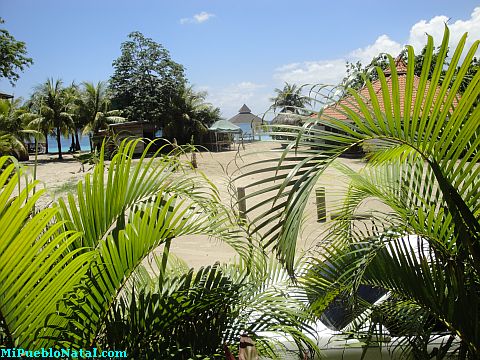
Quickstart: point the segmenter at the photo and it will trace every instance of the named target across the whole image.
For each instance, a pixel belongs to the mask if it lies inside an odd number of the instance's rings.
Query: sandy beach
[[[242,173],[242,167],[263,159],[278,157],[281,149],[278,143],[266,142],[245,143],[245,150],[241,147],[231,151],[215,152],[210,153],[202,152],[197,157],[198,167],[219,189],[222,200],[225,204],[230,204],[230,196],[227,185],[230,179],[237,177]],[[81,165],[69,154],[64,155],[64,161],[58,161],[55,154],[39,155],[39,164],[37,168],[37,178],[47,190],[46,194],[40,200],[39,205],[43,207],[53,202],[60,197],[65,195],[67,191],[74,191],[79,180],[83,179],[85,175],[89,170],[89,166],[85,166],[85,172],[81,172]],[[213,264],[217,261],[224,262],[231,260],[235,255],[235,251],[229,246],[215,239],[210,239],[205,236],[183,236],[175,239],[172,243],[171,251],[184,260],[191,266],[196,267]],[[321,240],[321,235],[325,228],[325,223],[317,223],[315,194],[311,194],[305,212],[305,217],[299,241],[299,250],[305,250],[311,248],[317,241]],[[333,210],[341,201],[346,188],[344,178],[339,171],[332,168],[326,171],[320,178],[316,186],[326,188],[327,218],[331,217]],[[255,174],[235,181],[235,186],[245,186],[261,179],[266,175]],[[361,159],[341,159],[340,161],[356,170],[361,169],[365,164]],[[377,208],[379,204],[367,204],[366,208]],[[247,208],[254,205],[251,200],[247,200]],[[30,161],[23,164],[27,165],[33,165],[33,156]],[[261,165],[257,165],[248,170],[260,169]],[[254,188],[247,188],[247,196]],[[249,216],[256,216],[255,212]]]

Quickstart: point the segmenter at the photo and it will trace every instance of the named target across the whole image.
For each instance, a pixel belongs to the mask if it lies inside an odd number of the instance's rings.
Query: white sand
[[[219,188],[224,204],[230,204],[230,199],[227,189],[228,176],[239,176],[239,167],[263,159],[278,157],[278,154],[266,153],[272,149],[279,149],[278,144],[266,142],[258,142],[246,145],[244,150],[213,153],[200,153],[197,159],[200,170]],[[79,172],[81,168],[80,164],[67,154],[62,162],[57,161],[55,155],[41,155],[37,171],[37,178],[45,184],[48,194],[41,199],[40,205],[45,206],[54,201],[56,197],[65,195],[65,190],[74,190],[77,182],[84,177],[85,173]],[[216,261],[227,261],[235,256],[235,251],[225,244],[217,240],[211,240],[204,236],[186,236],[175,239],[172,243],[171,251],[183,259],[191,266],[197,267],[212,264]],[[326,225],[316,221],[316,205],[314,193],[309,198],[307,206],[305,210],[306,218],[299,241],[299,248],[304,249],[310,248],[317,241]],[[321,177],[317,185],[326,187],[327,217],[331,216],[332,210],[341,199],[345,189],[345,185],[339,172],[334,169],[330,169]],[[265,176],[256,174],[236,182],[235,186],[245,186],[261,179]],[[356,170],[364,166],[363,161],[354,159],[342,159],[341,161]],[[251,200],[247,200],[247,207],[254,205]],[[375,202],[367,207],[380,207]],[[260,169],[266,165],[256,165],[254,169]],[[253,191],[253,189],[247,189],[247,195]],[[34,164],[31,160],[28,165]]]

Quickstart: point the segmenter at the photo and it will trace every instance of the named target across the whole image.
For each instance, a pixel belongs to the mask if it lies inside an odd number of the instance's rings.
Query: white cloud
[[[410,31],[409,38],[407,43],[413,45],[415,52],[419,52],[427,42],[427,34],[431,35],[435,41],[435,46],[440,45],[443,37],[445,23],[447,23],[450,30],[450,48],[453,49],[458,43],[461,37],[466,32],[470,33],[466,43],[466,48],[468,48],[472,45],[474,40],[478,39],[480,32],[480,7],[476,7],[473,11],[469,19],[465,20],[458,20],[450,22],[447,16],[436,16],[428,21],[422,20],[413,25]]]
[[[184,18],[180,19],[180,24],[185,24],[192,23],[199,24],[207,21],[213,17],[215,17],[215,14],[210,13],[203,11],[199,13],[194,15],[190,18]]]
[[[381,53],[386,53],[391,54],[394,56],[398,55],[403,48],[401,44],[389,38],[389,36],[384,34],[378,37],[374,43],[363,48],[360,48],[352,51],[346,58],[350,61],[359,61],[363,64],[368,64],[373,58]]]
[[[418,54],[426,43],[427,39],[426,33],[433,36],[438,47],[442,39],[445,25],[449,19],[445,16],[436,16],[427,21],[423,20],[419,21],[412,26],[410,30],[407,42],[399,42],[390,38],[387,34],[380,35],[372,44],[351,51],[342,58],[327,60],[310,61],[298,62],[284,65],[279,67],[274,70],[273,78],[278,81],[300,84],[306,84],[310,83],[319,84],[337,84],[342,80],[345,75],[346,70],[345,65],[347,61],[352,62],[361,61],[362,64],[366,65],[377,55],[381,53],[388,53],[395,57],[404,48],[405,44],[411,44]],[[472,45],[473,41],[477,39],[480,32],[480,7],[476,7],[468,20],[457,20],[453,22],[448,22],[450,33],[450,48],[453,49],[458,43],[461,37],[466,32],[470,33],[467,39],[466,48]],[[480,49],[476,54],[480,53]]]
[[[215,106],[220,107],[222,114],[225,118],[229,118],[237,114],[241,106],[245,103],[252,111],[252,113],[257,114],[267,110],[269,106],[269,99],[270,95],[267,86],[263,84],[259,84],[247,81],[231,84],[224,87],[208,87],[208,101],[212,103]]]
[[[282,66],[274,70],[274,79],[284,82],[302,84],[306,84],[310,83],[314,84],[318,83],[331,84],[336,84],[342,79],[345,71],[345,61],[342,59],[336,59],[334,60],[308,61],[301,63],[295,63]]]

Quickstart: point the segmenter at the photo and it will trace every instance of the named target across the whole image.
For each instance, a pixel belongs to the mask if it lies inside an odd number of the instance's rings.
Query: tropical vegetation
[[[181,144],[191,143],[193,138],[193,144],[201,144],[204,136],[208,133],[208,129],[215,121],[220,120],[220,109],[206,102],[207,93],[204,91],[194,91],[193,86],[183,85],[172,100],[172,109],[165,117],[163,131],[163,136],[168,139],[175,139]]]
[[[293,276],[297,241],[306,204],[322,173],[334,165],[350,180],[344,203],[331,211],[338,212],[310,260],[310,272],[298,278],[306,287],[313,311],[320,315],[329,307],[343,303],[350,319],[363,313],[359,326],[350,330],[363,331],[362,339],[380,339],[386,328],[392,336],[400,336],[403,341],[397,349],[401,355],[419,358],[443,358],[451,351],[460,359],[480,357],[480,275],[479,271],[480,235],[479,119],[480,71],[469,72],[479,41],[464,52],[467,36],[463,35],[448,61],[449,28],[445,28],[444,39],[436,52],[430,35],[423,53],[423,62],[418,83],[414,89],[416,59],[412,46],[406,48],[407,59],[406,86],[400,87],[394,58],[387,56],[390,73],[388,81],[382,67],[375,67],[382,90],[376,93],[368,76],[362,77],[369,95],[367,99],[351,88],[345,89],[353,106],[342,105],[339,110],[350,120],[339,120],[319,110],[317,118],[296,129],[292,142],[278,160],[264,160],[262,164],[266,181],[252,185],[250,199],[263,198],[251,211],[259,211],[252,221],[250,232],[263,234],[265,244],[274,248],[277,256]],[[366,143],[370,144],[364,169],[357,173],[336,160],[351,148]],[[358,292],[365,288],[376,289],[387,296],[385,301],[373,304],[362,299]],[[388,208],[387,212],[373,211],[362,214],[362,204],[375,199]],[[426,345],[440,332],[447,337],[435,350]],[[466,76],[470,76],[468,86],[458,95]],[[276,194],[265,201],[264,194],[273,190]],[[316,142],[322,142],[321,150],[310,146]],[[370,326],[364,329],[368,317]]]
[[[311,99],[307,96],[302,93],[304,87],[299,87],[298,85],[285,82],[283,89],[276,88],[274,91],[277,95],[269,100],[273,101],[272,108],[274,110],[280,109],[280,112],[283,113],[287,112],[289,113],[300,114],[304,113],[307,105],[310,105]]]
[[[185,79],[183,66],[173,61],[167,49],[139,32],[132,32],[121,46],[121,56],[113,62],[114,72],[109,82],[109,89],[111,93],[113,109],[123,109],[125,117],[133,121],[150,121],[163,127],[163,116],[167,115],[170,109],[170,100],[177,92],[180,87],[185,84]]]
[[[287,340],[296,344],[298,357],[314,356],[317,351],[312,323],[333,309],[340,309],[344,317],[340,324],[351,323],[349,335],[363,338],[367,346],[388,335],[399,339],[392,351],[417,359],[444,358],[451,353],[461,359],[480,358],[480,126],[480,73],[476,56],[479,40],[465,51],[466,34],[448,58],[449,31],[446,27],[442,44],[436,49],[430,36],[420,55],[408,45],[403,55],[407,66],[403,87],[393,57],[385,54],[365,70],[359,63],[350,67],[352,76],[340,92],[354,106],[338,106],[348,121],[336,119],[320,108],[316,118],[309,117],[303,126],[275,125],[273,136],[292,140],[280,154],[246,166],[242,178],[263,173],[264,179],[246,186],[248,198],[255,201],[244,218],[221,203],[219,190],[205,176],[179,160],[180,147],[175,154],[168,153],[169,147],[146,141],[145,153],[134,160],[137,141],[122,141],[107,164],[103,145],[92,173],[50,207],[38,208],[38,200],[45,192],[12,155],[20,157],[31,128],[47,136],[55,134],[61,159],[60,136],[72,135],[72,149],[78,148],[78,130],[94,135],[116,121],[152,121],[164,130],[164,135],[182,143],[193,142],[219,115],[219,110],[206,102],[206,93],[195,91],[186,81],[182,66],[174,62],[165,48],[137,32],[130,34],[115,65],[111,82],[64,87],[62,81],[50,79],[38,87],[28,106],[22,107],[19,101],[0,101],[0,156],[0,186],[0,347],[34,349],[49,347],[125,349],[130,358],[159,359],[224,358],[222,345],[234,352],[240,334],[249,333],[262,356],[283,359]],[[333,166],[348,179],[345,200],[332,210],[336,219],[329,222],[318,247],[306,258],[298,258],[297,243],[306,206],[323,173]],[[239,259],[235,262],[192,270],[171,252],[171,244],[183,236],[203,234],[221,240],[236,250]],[[286,83],[272,100],[275,111],[306,115],[305,107],[316,101],[303,95],[301,86]],[[25,57],[25,45],[1,30],[13,52],[1,74],[12,82],[31,60]],[[361,145],[366,150],[364,168],[358,173],[337,160],[346,152]],[[363,212],[364,203],[373,199],[389,210]],[[365,300],[365,290],[384,296],[381,302]],[[433,350],[428,344],[441,334],[445,340]],[[319,98],[327,88],[313,87]],[[371,82],[378,81],[382,91],[376,92]],[[367,89],[368,97],[360,95],[359,89]]]
[[[24,42],[16,40],[14,36],[10,34],[8,30],[2,28],[0,31],[0,78],[8,79],[13,86],[19,78],[19,72],[23,71],[33,63],[33,60],[27,56],[26,44]],[[0,17],[0,24],[4,24],[4,20]]]
[[[311,350],[315,347],[298,329],[308,330],[308,311],[301,312],[302,303],[294,297],[282,295],[292,285],[287,274],[278,263],[267,260],[254,237],[246,237],[235,216],[219,202],[218,190],[206,179],[179,165],[177,158],[160,156],[161,148],[151,157],[145,158],[149,145],[140,160],[132,159],[138,140],[122,143],[106,169],[103,150],[93,174],[87,174],[74,193],[70,193],[52,206],[33,212],[34,207],[43,190],[34,191],[39,182],[28,180],[17,188],[26,171],[9,157],[1,157],[0,191],[0,225],[3,231],[0,247],[0,262],[4,265],[0,273],[0,339],[3,346],[30,349],[60,346],[71,348],[126,349],[130,359],[156,359],[162,356],[179,359],[218,357],[227,342],[235,342],[244,331],[253,333],[261,353],[274,357],[279,344],[261,334],[262,330],[290,333],[302,348]],[[176,238],[190,234],[204,234],[217,237],[237,250],[241,262],[228,266],[215,266],[194,271],[170,254],[170,245]],[[164,248],[159,258],[153,253],[160,245]]]
[[[89,82],[84,82],[76,100],[77,110],[77,115],[80,127],[83,127],[83,134],[96,135],[102,130],[107,130],[109,124],[125,122],[126,118],[122,116],[122,110],[112,110],[110,96],[105,82],[100,81],[96,84]]]
[[[23,108],[19,99],[11,100],[2,100],[0,102],[0,155],[10,155],[14,156],[18,159],[23,160],[28,159],[28,150],[25,146],[25,142],[29,136],[29,131],[25,130],[28,123],[33,119],[33,115],[28,112],[27,109]]]
[[[54,134],[56,138],[58,150],[58,158],[63,159],[61,141],[61,136],[68,136],[74,127],[74,105],[75,95],[72,89],[63,87],[63,83],[61,79],[49,79],[37,87],[34,97],[35,104],[38,108],[39,116],[30,123],[29,127],[43,133],[47,140],[49,134]],[[48,139],[47,141],[47,148],[46,152],[48,152]]]

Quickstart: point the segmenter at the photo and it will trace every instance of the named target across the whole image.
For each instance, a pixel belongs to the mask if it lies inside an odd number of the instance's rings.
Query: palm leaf
[[[8,157],[1,157],[0,166],[3,170],[0,174],[0,226],[2,230],[2,240],[0,244],[0,261],[3,265],[0,274],[0,315],[4,324],[5,344],[10,346],[39,347],[46,343],[38,339],[38,332],[50,337],[51,331],[44,332],[45,324],[49,316],[56,312],[58,302],[71,291],[84,275],[92,258],[92,254],[82,248],[68,253],[67,248],[81,235],[77,232],[62,230],[63,223],[54,223],[54,218],[57,213],[57,209],[45,209],[33,214],[34,205],[44,191],[33,192],[37,183],[29,180],[20,192],[13,198],[20,176],[25,172],[9,162]]]

